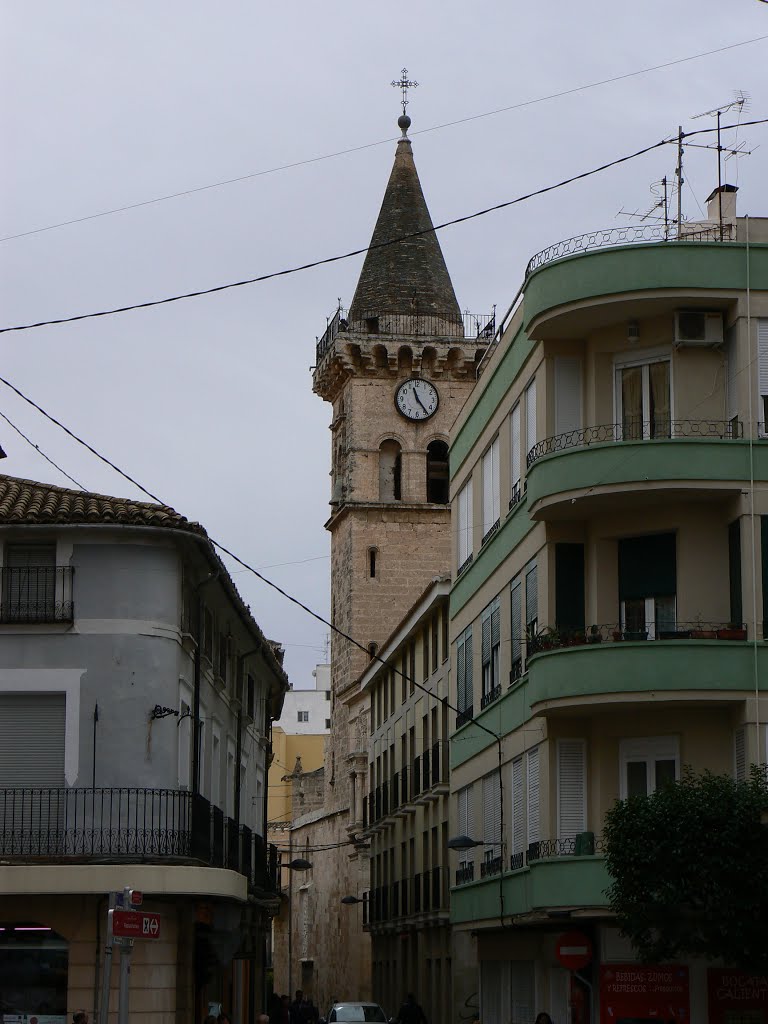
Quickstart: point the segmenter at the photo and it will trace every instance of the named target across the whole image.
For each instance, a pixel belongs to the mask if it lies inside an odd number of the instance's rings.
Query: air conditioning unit
[[[677,310],[675,314],[675,346],[714,346],[722,344],[724,339],[723,326],[723,317],[721,312],[709,312],[697,310]]]

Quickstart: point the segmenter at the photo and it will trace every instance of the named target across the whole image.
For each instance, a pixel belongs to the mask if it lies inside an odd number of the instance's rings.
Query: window
[[[462,567],[472,555],[472,517],[473,513],[472,482],[471,477],[458,494],[458,566]]]
[[[726,333],[726,418],[737,431],[733,436],[738,436],[739,391],[738,346],[738,336],[735,324]],[[758,414],[758,419],[761,415],[762,409]]]
[[[670,533],[623,539],[618,543],[619,567],[619,593],[622,629],[627,639],[660,638],[665,631],[674,631],[676,623],[676,534]]]
[[[376,578],[377,572],[377,548],[370,548],[368,551],[368,573],[370,578]]]
[[[483,527],[482,532],[484,540],[498,524],[500,517],[499,464],[499,440],[498,435],[482,458],[483,498]]]
[[[741,541],[741,519],[736,519],[728,525],[729,582],[730,610],[730,623],[741,626],[743,610],[742,603]],[[764,602],[768,602],[768,592],[763,588]],[[764,562],[768,553],[763,544],[763,556]],[[767,611],[764,617],[768,617]]]
[[[449,503],[448,445],[443,441],[437,440],[430,443],[427,448],[427,501],[433,503]]]
[[[670,437],[671,430],[670,379],[670,362],[668,358],[658,361],[617,367],[617,377],[616,388],[620,427],[620,438],[624,440],[634,440]]]
[[[536,382],[534,378],[525,390],[526,418],[526,452],[530,452],[535,445],[537,440],[537,414],[536,391]]]
[[[521,494],[520,484],[521,476],[521,439],[520,432],[521,428],[520,407],[519,403],[513,408],[510,418],[511,448],[511,484],[510,507],[514,506],[520,500]]]
[[[299,710],[297,713],[297,722],[308,723],[309,721],[309,710]]]
[[[205,608],[203,614],[203,625],[202,648],[203,656],[207,658],[209,662],[213,662],[213,646],[214,624],[213,615],[209,608]]]
[[[431,620],[431,637],[432,659],[432,672],[436,671],[438,667],[439,657],[438,647],[439,633],[438,615],[434,614]]]
[[[326,717],[325,722],[325,728],[326,730],[330,730],[331,724],[331,719]]]
[[[429,627],[427,624],[422,631],[422,681],[426,682],[430,674],[430,654],[429,650],[430,642],[430,636]]]
[[[399,443],[393,440],[385,440],[381,445],[379,451],[379,496],[381,501],[401,501],[401,449]]]
[[[326,701],[330,701],[331,697],[331,694],[329,689],[324,692],[324,696]]]
[[[220,729],[215,723],[212,727],[211,777],[211,802],[217,806],[221,806],[221,746]]]
[[[56,586],[56,544],[7,544],[5,550],[5,565],[3,569],[3,607],[2,622],[53,622],[62,616],[57,615]]]
[[[481,617],[482,641],[482,706],[486,706],[498,695],[499,679],[500,617],[500,604],[498,596],[484,610]]]
[[[523,672],[523,638],[522,595],[523,591],[521,578],[518,577],[511,582],[511,663],[510,683],[521,677]]]
[[[499,785],[499,775],[498,769],[482,778],[483,805],[483,841],[486,845],[485,852],[485,859],[492,859],[501,855],[501,789]]]
[[[474,818],[473,785],[471,784],[457,790],[457,813],[458,835],[464,835],[475,840],[474,829]],[[464,867],[472,858],[471,850],[459,851],[459,868]]]
[[[746,732],[745,727],[741,726],[734,731],[734,779],[739,782],[745,781],[747,776],[746,767]]]
[[[218,652],[218,676],[226,683],[228,677],[230,657],[229,657],[230,637],[223,633],[219,633]]]
[[[467,713],[467,719],[472,717],[473,688],[472,675],[473,648],[472,627],[468,626],[457,639],[457,706],[459,713]]]
[[[768,430],[768,318],[759,318],[757,322],[758,354],[758,381],[760,401],[758,415],[762,421],[762,433],[764,437]]]
[[[252,675],[248,674],[246,678],[246,713],[252,720],[255,719],[255,681]]]
[[[526,823],[525,784],[524,769],[524,760],[521,755],[512,762],[511,798],[512,854],[521,854],[525,847]],[[519,866],[523,866],[522,861]]]
[[[580,739],[562,739],[557,741],[557,839],[571,839],[586,830],[586,742]]]
[[[447,604],[442,606],[441,615],[442,637],[442,661],[445,662],[449,657],[449,608]]]
[[[556,543],[555,548],[555,620],[557,629],[563,634],[585,633],[585,586],[584,545],[579,543]]]
[[[540,792],[539,781],[540,775],[539,748],[535,747],[527,753],[527,840],[529,845],[539,842],[540,836]]]
[[[373,660],[377,656],[378,648],[378,644],[375,642],[370,642],[367,646],[369,660]]]
[[[654,792],[665,783],[675,781],[679,776],[679,742],[676,736],[629,739],[620,741],[620,795],[622,799],[634,796],[644,796]]]
[[[537,572],[537,565],[535,564],[528,569],[525,575],[525,610],[526,632],[529,637],[533,637],[537,633],[538,627],[538,595]]]
[[[556,435],[581,430],[581,359],[571,357],[556,357],[554,362],[555,431]]]

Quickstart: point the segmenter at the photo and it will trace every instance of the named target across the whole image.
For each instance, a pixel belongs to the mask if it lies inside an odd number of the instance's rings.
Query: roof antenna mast
[[[722,168],[723,162],[722,157],[723,151],[733,155],[741,150],[732,150],[722,146],[721,135],[721,118],[723,113],[733,109],[738,110],[739,118],[744,110],[748,108],[749,102],[749,95],[741,90],[734,93],[734,99],[728,103],[704,112],[698,115],[694,115],[694,119],[710,116],[715,116],[717,121],[717,143],[715,147],[709,146],[703,146],[698,148],[716,149],[718,162],[718,205],[719,239],[722,243],[724,236],[722,206]]]

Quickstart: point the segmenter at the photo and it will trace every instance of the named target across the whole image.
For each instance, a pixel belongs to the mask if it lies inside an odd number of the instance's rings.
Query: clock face
[[[408,419],[415,421],[426,420],[436,412],[439,402],[439,396],[436,387],[430,382],[422,378],[412,378],[402,383],[397,389],[395,397],[395,403],[399,412]]]

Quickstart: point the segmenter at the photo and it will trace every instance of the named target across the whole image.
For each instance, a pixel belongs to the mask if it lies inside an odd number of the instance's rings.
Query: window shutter
[[[569,357],[556,357],[554,361],[555,405],[555,433],[559,434],[579,430],[581,426],[581,359]]]
[[[483,1020],[492,1021],[501,1021],[509,1019],[503,1012],[502,1006],[505,988],[504,979],[506,962],[499,960],[480,960],[480,1011]]]
[[[727,387],[726,418],[729,420],[738,415],[738,378],[737,357],[737,331],[732,328],[728,333],[729,339],[727,350]]]
[[[493,775],[487,775],[482,779],[483,802],[483,842],[487,844],[493,844],[495,841],[495,806],[498,801],[498,791],[494,784],[495,780]]]
[[[490,619],[491,625],[491,649],[500,645],[500,605],[498,597],[494,601],[492,606]]]
[[[473,637],[470,628],[465,640],[465,707],[472,705],[473,701]]]
[[[493,486],[492,446],[484,455],[482,460],[483,514],[483,524],[482,531],[484,536],[493,524],[494,520],[492,516]]]
[[[540,837],[540,801],[539,778],[539,748],[537,747],[529,751],[527,757],[527,808],[528,844],[537,843]]]
[[[472,839],[476,838],[475,833],[475,820],[473,800],[473,785],[471,784],[466,787],[466,793],[467,809],[466,818],[467,830],[465,834],[470,836]]]
[[[534,965],[533,961],[511,961],[511,1014],[509,1019],[517,1024],[532,1024],[535,1018],[534,991],[535,986]]]
[[[460,640],[457,644],[457,699],[459,711],[463,711],[466,707],[465,698],[466,649],[464,641]]]
[[[522,618],[522,584],[519,578],[513,582],[511,589],[511,642],[512,662],[513,664],[521,659],[522,655],[522,635],[523,631]]]
[[[536,385],[535,378],[526,389],[526,454],[529,453],[536,443]]]
[[[494,440],[491,449],[492,472],[493,476],[492,495],[492,502],[491,506],[492,518],[491,525],[500,519],[500,485],[499,474],[500,470],[499,463],[499,440],[498,436]]]
[[[512,853],[519,853],[523,851],[525,839],[525,812],[524,789],[523,758],[519,757],[512,762]]]
[[[10,693],[0,695],[0,778],[2,787],[37,788],[62,788],[65,784],[64,772],[66,699],[64,693]]]
[[[538,598],[537,575],[537,566],[535,564],[526,574],[526,611],[525,615],[527,625],[538,620]]]
[[[488,607],[484,612],[482,618],[482,663],[484,665],[490,661],[491,649],[491,611]]]
[[[735,730],[734,737],[734,777],[737,782],[746,781],[746,739],[744,726]]]
[[[521,475],[521,445],[520,428],[521,424],[520,411],[520,404],[518,403],[512,411],[511,418],[511,480],[513,488],[520,481]]]
[[[586,829],[586,745],[584,740],[559,740],[557,745],[558,767],[558,839],[571,839]]]
[[[768,318],[759,318],[757,324],[758,346],[758,370],[759,390],[760,396],[768,396]]]
[[[467,786],[458,791],[457,796],[458,835],[468,835],[468,817]]]

